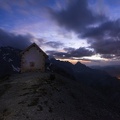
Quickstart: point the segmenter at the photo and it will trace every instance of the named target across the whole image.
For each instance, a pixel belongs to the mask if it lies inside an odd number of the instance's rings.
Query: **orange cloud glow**
[[[62,61],[67,61],[73,64],[77,64],[75,63],[80,62],[84,64],[89,63],[91,63],[91,61],[79,60],[66,59],[58,59]]]

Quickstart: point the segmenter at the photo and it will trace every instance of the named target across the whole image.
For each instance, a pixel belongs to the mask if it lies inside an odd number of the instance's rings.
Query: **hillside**
[[[115,76],[120,79],[120,65],[110,65],[106,66],[91,66],[91,68],[96,69],[103,70],[110,74],[110,75]]]
[[[119,120],[120,116],[119,111],[117,111],[113,104],[112,106],[106,101],[107,100],[103,97],[97,92],[91,88],[82,84],[81,82],[71,80],[58,74],[45,73],[35,72],[33,73],[28,73],[12,75],[9,79],[2,82],[1,81],[0,87],[1,91],[0,96],[0,120]]]
[[[78,62],[74,65],[69,62],[65,62],[53,59],[51,59],[50,62],[52,64],[51,67],[51,71],[53,71],[66,77],[70,79],[71,79],[81,82],[81,83],[93,88],[95,90],[96,90],[106,97],[107,97],[107,99],[111,102],[117,101],[115,100],[118,99],[118,103],[120,99],[119,95],[120,97],[120,81],[115,77],[113,77],[104,71],[90,68],[83,64],[79,62]]]
[[[16,73],[20,71],[20,54],[21,50],[10,47],[0,47],[0,77],[1,77],[12,74],[12,73]]]

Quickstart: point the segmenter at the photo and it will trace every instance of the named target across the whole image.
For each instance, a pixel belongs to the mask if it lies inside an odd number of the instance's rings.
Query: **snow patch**
[[[8,53],[4,54],[2,55],[5,56],[9,55],[9,53]]]
[[[6,57],[4,55],[3,59],[6,61]]]
[[[20,72],[20,68],[19,67],[15,67],[12,63],[11,67],[12,65],[13,71]]]
[[[9,58],[8,62],[14,61],[13,60]]]

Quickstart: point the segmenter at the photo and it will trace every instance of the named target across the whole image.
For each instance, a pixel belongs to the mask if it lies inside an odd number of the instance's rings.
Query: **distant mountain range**
[[[120,65],[110,65],[106,66],[91,66],[91,68],[96,69],[103,70],[110,74],[110,75],[115,76],[120,79]]]

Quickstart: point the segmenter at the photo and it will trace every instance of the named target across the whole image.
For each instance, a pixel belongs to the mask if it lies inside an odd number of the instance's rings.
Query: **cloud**
[[[80,48],[76,49],[72,48],[65,48],[63,49],[67,52],[50,51],[47,51],[47,53],[51,56],[56,57],[54,58],[67,59],[71,59],[75,57],[79,57],[90,56],[94,55],[94,52],[85,48]]]
[[[118,58],[119,60],[120,52],[120,19],[119,19],[115,21],[110,20],[103,14],[102,14],[95,12],[89,8],[88,1],[89,0],[70,0],[66,6],[67,7],[57,11],[50,9],[50,13],[53,19],[57,21],[59,25],[64,27],[68,30],[70,30],[74,31],[78,34],[80,38],[86,38],[88,43],[90,44],[90,48],[94,49],[94,50],[96,54],[100,54],[102,58],[103,57],[109,59]],[[73,55],[70,51],[70,54],[68,56],[67,52],[66,55],[63,55],[64,53],[59,54],[59,56],[66,56],[70,57],[72,56],[79,57],[79,55]],[[76,51],[71,49],[72,53],[74,51]],[[81,55],[82,57],[82,52]]]
[[[101,57],[103,58],[110,59],[114,59],[115,57],[115,55],[111,54],[102,54]]]
[[[21,1],[17,0],[13,0],[9,1],[10,0],[3,0],[5,1],[1,0],[0,3],[0,9],[4,10],[8,12],[10,12],[14,11],[13,8],[14,7],[16,6],[18,10],[18,8],[24,8],[22,7],[27,6],[27,2],[24,0],[19,0]]]
[[[56,49],[57,48],[63,47],[64,45],[63,43],[54,41],[46,41],[45,39],[41,38],[37,38],[33,36],[30,34],[20,35],[22,34],[17,34],[17,35],[13,33],[8,32],[4,30],[0,29],[0,46],[10,46],[15,48],[24,49],[30,45],[30,44],[34,42],[40,46],[40,47],[44,47],[44,46],[48,47],[48,46]]]
[[[100,22],[105,19],[107,18],[103,15],[99,15],[92,12],[88,7],[88,1],[86,0],[70,0],[67,5],[66,8],[59,11],[56,11],[52,9],[49,9],[50,13],[52,17],[52,18],[56,20],[60,26],[63,26],[69,30],[73,30],[79,33],[89,25],[94,24],[98,22]]]
[[[48,18],[47,13],[42,9],[48,7],[49,5],[49,12],[53,20],[57,21],[60,27],[62,26],[68,30],[68,31],[72,31],[76,32],[79,37],[86,38],[86,39],[90,46],[90,48],[94,49],[95,53],[85,48],[73,49],[75,48],[64,48],[65,52],[48,51],[51,55],[55,55],[56,57],[67,58],[80,57],[87,56],[91,56],[96,53],[101,55],[101,57],[109,59],[119,59],[120,53],[120,19],[119,19],[115,21],[110,20],[104,16],[104,15],[99,12],[93,12],[97,9],[94,8],[94,6],[92,10],[89,5],[90,4],[89,0],[66,0],[65,6],[63,7],[58,8],[54,6],[57,1],[58,0],[19,0],[4,0],[6,1],[1,0],[0,3],[0,10],[3,9],[8,11],[6,12],[12,11],[14,16],[15,15],[23,15],[24,17],[24,21],[20,22],[19,21],[19,17],[11,17],[9,17],[14,19],[13,22],[17,21],[16,24],[20,30],[20,26],[22,26],[22,33],[27,31],[28,30],[32,29],[31,32],[35,34],[37,32],[41,33],[38,27],[41,26],[42,32],[43,32],[41,36],[43,37],[43,33],[52,34],[48,31],[50,31],[47,25],[44,26],[43,21],[45,21],[46,16]],[[32,41],[36,39],[37,43],[41,46],[48,46],[53,48],[57,48],[64,47],[64,44],[60,42],[48,41],[48,42],[44,40],[36,38],[30,34],[26,35],[16,35],[12,33],[7,32],[3,30],[0,30],[0,46],[6,46],[8,45],[14,47],[20,48],[22,49],[29,45]],[[35,20],[37,24],[34,25],[36,29],[36,32],[33,28],[34,19]],[[67,35],[68,36],[62,36],[72,40],[71,36]],[[38,17],[41,24],[38,25],[37,20],[37,16]],[[44,30],[46,30],[45,26],[47,26],[47,32]],[[9,21],[8,16],[6,19]],[[66,35],[64,32],[61,34]],[[77,39],[75,38],[75,41],[79,40]],[[115,1],[111,0],[109,0],[113,2]],[[29,16],[30,14],[30,20],[29,18],[28,14]],[[22,24],[23,26],[24,24],[24,30],[23,28]],[[13,31],[14,28],[11,27]],[[49,35],[44,35],[45,37]],[[12,14],[8,14],[10,15],[12,16]],[[26,29],[25,25],[27,25]],[[46,19],[47,20],[49,21],[49,19]],[[3,21],[5,21],[4,18]],[[53,27],[52,30],[53,32]],[[68,42],[69,44],[69,39]]]
[[[112,39],[108,39],[106,40],[96,41],[91,44],[91,47],[95,49],[94,50],[97,52],[95,53],[104,54],[111,54],[120,55],[120,41],[113,41]]]
[[[71,58],[71,60],[78,60],[86,62],[93,62],[91,63],[95,62],[93,63],[99,63],[105,60],[96,60],[84,58]]]
[[[115,21],[110,21],[110,20],[105,22],[101,24],[97,27],[92,27],[88,28],[85,32],[84,31],[82,37],[86,37],[94,39],[98,40],[96,39],[100,40],[97,38],[103,38],[107,39],[108,38],[112,38],[110,37],[115,38],[120,37],[120,31],[119,33],[120,29],[120,19],[119,19]]]
[[[10,33],[1,29],[0,30],[0,46],[9,46],[21,49],[23,49],[30,45],[33,39],[33,36],[29,34],[25,35],[16,35],[12,33]]]
[[[47,42],[43,45],[49,46],[53,48],[59,48],[64,46],[64,44],[60,42],[50,41],[51,42]]]
[[[5,10],[5,11],[10,12],[12,13],[16,11],[24,15],[26,15],[30,14],[28,15],[35,14],[36,14],[37,12],[38,16],[41,11],[41,9],[44,10],[42,9],[50,5],[50,3],[54,3],[56,1],[54,0],[50,0],[52,1],[46,0],[0,0],[0,9]]]
[[[110,59],[119,57],[120,55],[120,19],[119,19],[115,21],[108,21],[104,23],[103,22],[100,26],[96,27],[89,28],[82,36],[85,38],[88,38],[88,41],[91,45],[91,49],[92,47],[95,51],[97,53],[101,54],[102,57]]]

